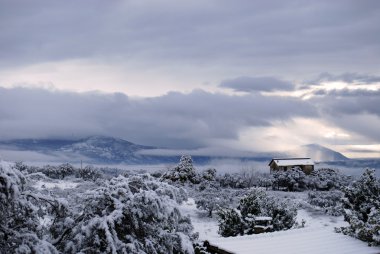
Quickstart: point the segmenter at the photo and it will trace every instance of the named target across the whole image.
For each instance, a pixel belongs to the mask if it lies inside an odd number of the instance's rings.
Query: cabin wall
[[[279,171],[287,171],[291,169],[292,167],[296,167],[294,166],[277,166],[274,162],[271,166],[270,164],[270,173],[276,172]],[[304,173],[308,175],[314,170],[314,166],[312,165],[298,165],[298,167],[300,167]]]
[[[304,167],[302,168],[304,173],[308,175],[314,170],[314,166],[312,165],[304,165],[306,166],[302,166]]]

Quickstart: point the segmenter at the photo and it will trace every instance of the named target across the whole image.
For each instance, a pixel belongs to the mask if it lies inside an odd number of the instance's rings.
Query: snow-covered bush
[[[266,225],[264,231],[271,230],[277,231],[289,229],[294,226],[297,213],[295,206],[289,202],[283,201],[267,195],[263,190],[257,189],[253,189],[250,193],[241,199],[239,205],[238,210],[230,209],[222,209],[218,212],[219,218],[219,231],[222,236],[230,236],[240,234],[249,234],[258,233],[256,228],[265,226],[261,224],[264,218],[267,222],[271,222],[271,225]]]
[[[343,196],[343,192],[342,192],[338,190],[335,190],[331,191],[312,191],[308,193],[308,201],[311,205],[315,206],[324,210],[327,214],[335,216],[339,216],[343,214],[342,200]]]
[[[269,189],[273,187],[273,184],[274,180],[272,175],[268,175],[270,176],[263,176],[259,177],[258,182],[258,187],[264,187],[265,189]]]
[[[15,162],[13,166],[12,164],[12,168],[13,168],[20,171],[21,172],[26,172],[28,170],[28,166],[21,161],[17,161],[19,162]]]
[[[63,179],[66,177],[74,174],[76,170],[75,169],[71,164],[67,163],[58,166],[48,165],[46,165],[42,167],[35,167],[37,166],[31,167],[27,167],[27,172],[30,173],[35,173],[40,172],[53,179]]]
[[[216,181],[218,181],[221,187],[225,188],[229,188],[242,189],[251,187],[249,184],[249,183],[248,179],[244,178],[241,174],[236,174],[238,173],[233,174],[225,173],[226,174],[217,177]]]
[[[218,211],[219,221],[218,219],[219,224],[219,228],[218,232],[221,236],[226,237],[232,236],[243,235],[244,233],[244,224],[238,211],[235,209],[225,208],[227,209],[221,209]]]
[[[92,166],[90,165],[87,166],[83,168],[79,168],[75,170],[75,174],[76,176],[85,180],[95,181],[98,179],[103,177],[103,174],[98,170]]]
[[[216,179],[216,169],[212,168],[210,168],[206,170],[202,173],[202,179],[208,181],[215,181]]]
[[[167,184],[158,182],[151,177],[146,176],[135,176],[132,180],[121,176],[112,179],[101,188],[86,193],[83,203],[83,210],[64,231],[57,246],[61,252],[68,253],[154,253],[193,253],[192,240],[192,226],[188,217],[183,217],[177,208],[175,197],[180,196],[176,188]]]
[[[137,253],[186,253],[190,254],[194,253],[193,244],[195,237],[192,233],[192,228],[189,217],[183,217],[177,207],[180,202],[187,199],[186,191],[159,181],[148,175],[137,175],[126,178],[122,176],[103,182],[98,182],[100,186],[70,198],[73,202],[69,203],[66,197],[59,198],[53,197],[52,193],[44,192],[50,195],[44,195],[27,184],[28,179],[15,167],[0,164],[0,225],[0,253]],[[28,175],[37,176],[45,176],[41,173],[37,172]]]
[[[198,183],[200,182],[199,175],[196,173],[191,156],[185,155],[183,155],[180,160],[179,164],[175,167],[166,172],[162,175],[162,179],[167,180],[174,182],[183,182]]]
[[[328,168],[322,168],[314,171],[309,175],[308,180],[308,189],[323,190],[340,189],[343,187],[348,185],[350,181],[350,177],[343,174],[336,170]]]
[[[290,229],[294,225],[297,213],[296,207],[289,201],[283,201],[267,195],[264,191],[258,189],[254,189],[245,197],[240,200],[239,206],[243,219],[246,223],[248,228],[247,229],[248,232],[253,232],[252,226],[253,228],[255,225],[255,217],[259,216],[270,217],[272,218],[273,231],[276,231]]]
[[[380,245],[380,184],[379,179],[376,178],[374,170],[367,169],[360,178],[360,179],[356,181],[350,186],[343,189],[344,195],[343,201],[344,213],[344,218],[349,224],[348,228],[347,226],[337,230],[343,233],[357,238],[367,242],[372,245]]]
[[[279,189],[285,189],[288,191],[295,191],[302,190],[306,188],[306,176],[302,169],[298,167],[295,167],[287,171],[280,171],[273,173],[273,186],[277,187]]]
[[[233,199],[233,195],[232,195],[231,191],[225,189],[221,190],[220,190],[213,188],[207,188],[202,191],[197,193],[195,197],[194,197],[197,208],[203,210],[207,211],[209,217],[213,217],[212,216],[213,211],[224,208],[228,207],[232,203]]]
[[[42,235],[40,233],[40,228],[38,214],[38,209],[29,199],[27,194],[24,189],[26,180],[21,172],[11,165],[0,162],[0,222],[0,253],[58,253],[54,246],[42,239]]]

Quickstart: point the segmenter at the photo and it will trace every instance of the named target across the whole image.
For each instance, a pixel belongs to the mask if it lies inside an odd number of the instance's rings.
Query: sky
[[[307,144],[316,143],[338,151],[350,157],[380,157],[380,2],[376,0],[352,1],[348,0],[322,1],[295,0],[283,1],[238,0],[234,1],[217,0],[198,1],[148,0],[74,0],[61,1],[55,0],[0,0],[0,139],[27,138],[78,138],[94,135],[106,135],[125,139],[136,143],[183,150],[194,149],[204,154],[230,150],[248,152],[286,151]]]

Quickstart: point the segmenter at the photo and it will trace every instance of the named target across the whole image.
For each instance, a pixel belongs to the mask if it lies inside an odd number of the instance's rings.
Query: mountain
[[[122,139],[104,136],[92,136],[76,140],[70,139],[19,139],[4,141],[0,141],[0,154],[11,150],[18,157],[14,157],[10,160],[26,160],[25,155],[33,154],[34,155],[40,155],[41,161],[45,162],[47,157],[54,161],[86,162],[90,163],[109,164],[116,164],[120,163],[131,164],[152,164],[175,163],[179,161],[180,154],[163,155],[159,150],[166,150],[151,146],[139,145]],[[341,154],[325,147],[315,144],[310,144],[287,153],[253,153],[247,152],[243,154],[232,150],[228,156],[207,155],[203,156],[199,155],[193,156],[194,161],[199,164],[206,164],[214,159],[238,159],[242,161],[257,161],[266,162],[275,157],[310,157],[317,161],[342,161],[348,159]],[[192,151],[187,152],[192,155]]]
[[[309,157],[313,159],[315,161],[323,162],[334,161],[344,161],[349,159],[342,154],[333,150],[317,144],[309,144],[307,145],[301,146],[301,147],[297,149],[290,152],[289,154],[290,156],[301,157]]]
[[[139,163],[142,161],[150,161],[150,159],[145,156],[137,154],[137,151],[149,149],[156,149],[156,147],[140,145],[135,144],[125,140],[111,137],[101,136],[90,136],[90,137],[77,140],[55,139],[19,139],[3,141],[0,141],[0,149],[4,150],[21,151],[29,151],[45,155],[61,157],[75,161],[82,160],[90,162],[90,161],[102,163]]]
[[[91,136],[91,137],[77,141],[73,143],[62,146],[57,150],[65,154],[79,154],[88,158],[94,159],[98,161],[104,162],[121,163],[119,162],[137,163],[142,160],[148,159],[141,155],[138,155],[137,152],[141,150],[152,149],[156,149],[156,147],[140,145],[129,142],[122,139],[115,138],[103,136]]]

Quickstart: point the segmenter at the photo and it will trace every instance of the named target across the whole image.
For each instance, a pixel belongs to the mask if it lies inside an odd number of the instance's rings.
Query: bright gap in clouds
[[[197,76],[191,77],[183,78],[183,70],[176,69],[172,71],[159,67],[152,68],[142,65],[137,65],[102,63],[96,61],[84,60],[68,60],[66,61],[41,63],[15,69],[6,69],[0,70],[0,86],[7,87],[32,87],[63,90],[77,92],[99,91],[107,93],[122,92],[129,96],[142,97],[156,97],[167,93],[171,91],[188,92],[198,88],[212,92],[217,91],[216,87],[200,80]],[[207,79],[207,75],[203,75],[202,78]]]
[[[353,158],[379,158],[380,156],[380,144],[367,144],[363,145],[348,145],[343,148],[348,157]]]
[[[352,138],[351,135],[342,129],[332,126],[320,119],[312,118],[297,118],[287,121],[275,121],[272,126],[266,127],[253,127],[247,128],[240,133],[239,137],[239,141],[246,150],[255,150],[258,152],[269,152],[274,151],[281,152],[298,149],[301,145],[315,144],[319,144],[332,149],[338,148],[337,151],[344,153],[345,151],[346,143]]]

